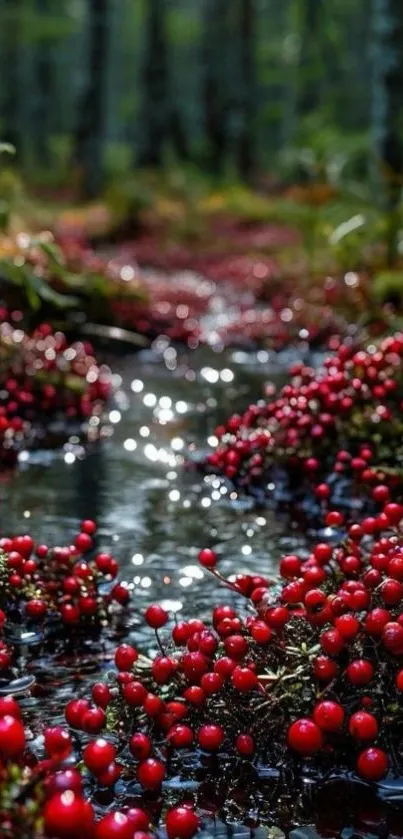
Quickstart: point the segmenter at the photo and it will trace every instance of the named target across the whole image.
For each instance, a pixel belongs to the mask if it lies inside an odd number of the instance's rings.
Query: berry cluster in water
[[[44,544],[36,544],[30,534],[0,538],[0,586],[1,626],[7,640],[7,623],[30,626],[38,624],[49,629],[76,628],[86,628],[104,625],[120,607],[128,604],[130,597],[128,589],[117,580],[118,564],[111,554],[104,552],[95,553],[93,541],[97,525],[91,520],[84,520],[72,544],[63,547],[58,546],[51,548]],[[7,671],[12,662],[12,651],[3,641],[0,650],[0,673]]]
[[[306,556],[286,555],[280,562],[280,580],[275,584],[264,577],[244,574],[225,580],[219,571],[218,552],[207,547],[198,554],[200,563],[242,599],[238,610],[225,603],[214,607],[210,621],[193,618],[175,623],[168,638],[161,631],[171,618],[163,607],[153,603],[145,612],[145,623],[156,632],[159,651],[153,660],[145,658],[133,645],[121,644],[115,651],[116,676],[93,686],[92,703],[86,698],[73,699],[66,707],[66,720],[73,729],[91,732],[97,738],[83,749],[84,763],[101,785],[114,785],[119,776],[135,777],[145,792],[156,792],[189,754],[221,755],[223,761],[250,761],[254,764],[278,767],[288,761],[302,770],[307,759],[320,775],[328,770],[353,771],[367,782],[380,782],[388,773],[401,775],[402,720],[400,711],[403,683],[403,506],[388,501],[378,515],[347,526],[338,510],[327,512],[326,525],[340,534],[336,546],[319,541]],[[108,739],[108,730],[116,744],[112,747]]]
[[[98,817],[85,792],[86,775],[72,764],[74,745],[72,737],[66,728],[59,725],[45,728],[43,735],[43,757],[39,758],[30,747],[31,733],[24,723],[20,705],[12,696],[0,697],[0,825],[3,836],[40,837],[46,836],[52,839],[107,839],[151,839],[154,835],[149,814],[142,808],[134,806],[123,811],[115,810]],[[177,805],[168,809],[165,816],[165,824],[169,839],[192,837],[198,828],[199,819],[191,807]],[[87,745],[84,751],[85,766],[96,773],[101,783],[108,783],[108,779],[103,777],[103,771],[107,776],[116,751],[113,745],[99,738]]]
[[[64,422],[74,420],[82,421],[94,416],[99,418],[111,390],[111,377],[109,368],[98,365],[91,344],[79,341],[70,344],[63,332],[53,330],[49,324],[43,323],[30,334],[21,327],[19,313],[11,317],[6,310],[0,310],[0,463],[11,463],[21,447],[30,443],[34,435],[34,427],[39,424],[47,425],[52,418],[61,418]]]
[[[403,391],[403,335],[398,333],[364,349],[358,349],[343,342],[335,355],[325,359],[322,368],[318,371],[299,363],[293,366],[291,379],[276,397],[250,405],[243,415],[233,414],[225,424],[214,430],[219,442],[217,449],[207,456],[207,467],[222,474],[243,489],[250,490],[257,486],[265,488],[273,475],[273,468],[280,467],[298,489],[306,482],[313,486],[319,499],[329,498],[331,487],[323,482],[325,478],[341,476],[353,479],[356,486],[372,487],[387,475],[390,488],[400,483],[403,458],[403,447],[401,442]]]

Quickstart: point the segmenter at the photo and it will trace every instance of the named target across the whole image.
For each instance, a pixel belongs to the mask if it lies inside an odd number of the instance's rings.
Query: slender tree
[[[298,0],[299,4],[300,34],[300,53],[297,82],[298,86],[298,111],[300,118],[312,112],[320,106],[321,92],[321,78],[322,64],[320,55],[322,34],[322,26],[323,0]]]
[[[52,59],[52,48],[49,38],[38,38],[35,46],[34,67],[36,90],[36,106],[34,110],[34,116],[32,136],[36,162],[45,168],[49,163],[49,138],[51,131],[50,119],[51,115],[53,84]],[[39,19],[45,19],[51,13],[51,0],[36,0],[35,7]]]
[[[107,113],[107,89],[110,6],[110,0],[88,0],[88,61],[86,85],[82,97],[78,112],[78,122],[75,135],[74,161],[82,176],[82,191],[88,197],[93,197],[97,195],[102,187],[104,176],[104,154],[105,132]]]
[[[20,106],[21,88],[19,74],[19,61],[21,42],[22,8],[22,0],[3,0],[1,7],[1,16],[0,20],[1,32],[1,67],[0,71],[1,81],[1,110],[2,130],[0,140],[13,144],[18,154],[20,135],[19,127],[20,117]]]
[[[255,159],[255,133],[254,128],[255,108],[255,0],[240,0],[240,54],[241,76],[241,93],[240,97],[241,111],[241,124],[239,140],[238,162],[240,174],[247,179],[252,175]]]
[[[163,163],[164,151],[169,129],[169,93],[166,12],[166,5],[165,0],[147,0],[146,11],[144,54],[141,76],[141,86],[142,98],[140,128],[140,139],[137,157],[137,164],[141,166],[161,167]]]
[[[382,173],[383,179],[385,206],[388,217],[388,264],[393,264],[396,258],[399,207],[401,196],[403,173],[403,3],[399,0],[373,0],[373,64],[372,119],[373,139],[378,171]]]
[[[203,95],[205,132],[207,143],[207,162],[212,171],[216,173],[222,171],[228,146],[228,125],[229,105],[227,81],[226,50],[227,27],[229,4],[230,0],[204,0],[204,24],[202,57],[203,63]]]

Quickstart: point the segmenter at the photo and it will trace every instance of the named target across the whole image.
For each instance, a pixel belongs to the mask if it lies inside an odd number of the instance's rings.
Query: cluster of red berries
[[[334,357],[327,358],[319,372],[300,363],[293,365],[291,381],[283,387],[278,397],[250,405],[243,415],[235,414],[214,432],[220,441],[218,448],[208,456],[207,465],[248,491],[256,485],[266,487],[272,467],[284,467],[286,474],[301,486],[307,480],[314,486],[318,499],[328,499],[331,489],[323,480],[332,474],[353,477],[356,486],[372,487],[388,474],[388,484],[391,488],[401,481],[398,464],[403,450],[396,433],[400,427],[403,398],[403,335],[399,333],[385,339],[379,345],[358,349],[342,343]]]
[[[25,620],[43,623],[58,617],[64,625],[72,627],[87,623],[98,624],[113,613],[114,605],[126,606],[130,598],[128,589],[117,581],[118,563],[109,553],[93,553],[93,537],[96,531],[96,524],[91,520],[84,520],[72,545],[51,548],[43,544],[36,544],[30,535],[0,538],[0,602],[6,615],[13,613],[17,610]],[[0,661],[8,654],[0,651]]]
[[[151,839],[154,835],[149,814],[141,807],[132,807],[125,810],[112,811],[97,819],[93,806],[86,796],[84,790],[85,776],[76,768],[72,768],[69,762],[73,751],[72,739],[67,729],[59,725],[46,728],[43,736],[45,756],[40,760],[29,749],[29,735],[25,729],[20,706],[11,695],[0,698],[0,835],[22,835],[34,838],[45,835],[54,839],[70,839],[73,835],[80,839],[109,839],[113,836],[117,839]],[[190,839],[197,831],[200,821],[191,806],[186,803],[169,808],[164,819],[169,839]],[[100,783],[104,783],[100,767],[107,769],[116,751],[112,745],[99,738],[87,745],[84,751],[84,763],[89,770],[96,773]]]
[[[30,335],[20,327],[18,312],[12,320],[5,310],[0,310],[0,353],[1,375],[0,418],[0,460],[6,463],[12,461],[21,446],[29,444],[33,426],[39,422],[49,422],[49,417],[59,416],[65,419],[87,419],[92,416],[100,416],[111,389],[110,368],[98,366],[92,346],[86,342],[69,344],[63,332],[54,332],[51,325],[43,323]]]
[[[145,790],[159,789],[168,772],[171,756],[188,750],[236,755],[240,758],[263,761],[273,766],[284,759],[284,748],[305,759],[313,757],[317,768],[354,768],[367,781],[380,781],[388,771],[400,772],[401,726],[399,712],[403,687],[403,541],[400,528],[403,521],[403,506],[388,501],[379,515],[348,526],[344,537],[335,548],[324,542],[317,543],[308,557],[285,555],[280,564],[281,583],[275,586],[264,577],[244,574],[224,581],[217,567],[218,555],[208,547],[198,555],[202,565],[243,598],[247,609],[218,604],[213,610],[211,624],[195,618],[175,624],[165,647],[159,633],[170,617],[162,607],[154,603],[145,613],[146,623],[156,631],[160,653],[150,662],[131,645],[122,645],[116,651],[116,684],[94,684],[93,698],[107,723],[106,708],[110,708],[113,731],[137,762],[136,777]],[[88,768],[98,777],[116,779],[115,749],[102,743],[102,757],[97,765],[97,743],[83,755]],[[76,699],[66,710],[69,724],[88,730],[89,702]],[[343,527],[343,515],[335,510],[326,515],[327,527]]]

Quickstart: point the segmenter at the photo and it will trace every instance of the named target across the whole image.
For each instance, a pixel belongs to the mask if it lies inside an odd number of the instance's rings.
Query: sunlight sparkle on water
[[[124,441],[123,446],[125,450],[130,452],[134,451],[137,447],[137,442],[132,438],[128,438]]]
[[[122,417],[120,411],[116,410],[112,410],[109,414],[109,419],[112,424],[118,424],[120,421]]]
[[[131,382],[131,390],[135,393],[141,393],[144,388],[144,384],[141,380],[137,379],[136,379]]]

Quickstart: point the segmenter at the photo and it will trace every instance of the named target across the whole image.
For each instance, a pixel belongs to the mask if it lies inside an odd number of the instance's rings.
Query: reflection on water
[[[109,360],[115,372],[116,398],[109,412],[109,429],[103,441],[91,444],[86,455],[77,437],[70,440],[61,451],[24,454],[17,472],[2,477],[0,516],[2,533],[30,531],[38,541],[56,545],[75,533],[79,521],[86,517],[98,520],[97,547],[112,549],[122,568],[122,575],[133,590],[136,613],[152,601],[161,600],[170,611],[206,615],[217,597],[216,584],[197,563],[197,553],[205,545],[216,547],[221,557],[220,568],[226,575],[238,570],[273,575],[282,553],[304,547],[304,536],[271,511],[255,511],[249,500],[240,499],[215,477],[204,478],[184,465],[187,446],[191,441],[202,447],[218,423],[237,408],[242,409],[260,394],[266,381],[281,382],[285,367],[294,357],[270,357],[267,352],[248,355],[242,352],[218,354],[202,348],[189,357],[160,340],[155,350]],[[84,692],[95,679],[100,667],[108,667],[112,641],[101,647],[91,642],[80,654],[73,648],[61,656],[55,646],[49,668],[49,653],[40,656],[35,669],[38,681],[37,698],[25,700],[28,709],[58,708],[73,694]],[[217,820],[204,835],[226,836],[229,828]],[[267,828],[251,833],[249,827],[238,828],[236,836],[268,837]],[[318,836],[313,828],[306,828],[292,839]],[[369,831],[354,833],[339,829],[332,835],[367,836]],[[227,812],[231,823],[240,819],[236,809]],[[222,598],[230,600],[235,596],[225,588]],[[373,835],[386,835],[382,826],[373,830]],[[34,712],[33,727],[38,731],[40,721]],[[144,635],[144,647],[149,643],[149,636]]]

